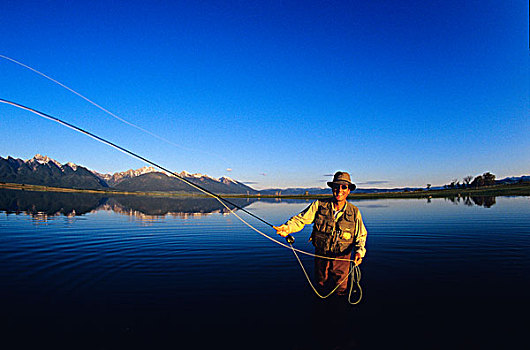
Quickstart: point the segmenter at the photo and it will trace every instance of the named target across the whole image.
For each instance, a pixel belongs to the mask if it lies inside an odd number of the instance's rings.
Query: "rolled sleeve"
[[[357,216],[356,219],[355,238],[356,236],[355,245],[355,253],[359,253],[363,259],[364,255],[365,257],[366,251],[365,246],[367,234],[367,231],[363,222],[362,217],[360,211],[359,211]]]
[[[300,213],[298,215],[294,216],[285,223],[288,227],[290,232],[293,233],[301,231],[305,225],[313,223],[315,216],[319,206],[319,200],[315,201],[309,206]]]

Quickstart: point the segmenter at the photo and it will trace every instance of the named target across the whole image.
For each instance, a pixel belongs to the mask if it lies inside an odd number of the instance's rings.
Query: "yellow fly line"
[[[195,184],[176,173],[116,144],[113,143],[94,134],[76,126],[60,119],[47,114],[11,101],[0,99],[0,103],[4,103],[33,113],[46,119],[57,122],[69,128],[82,133],[94,139],[99,142],[106,144],[128,155],[132,156],[156,167],[173,175],[177,178],[190,186],[207,195],[216,199],[232,214],[247,226],[259,234],[281,246],[287,248],[291,248],[295,251],[310,256],[330,260],[346,261],[350,262],[354,261],[352,259],[342,258],[337,258],[320,255],[294,248],[291,244],[288,245],[277,240],[264,233],[252,225],[242,218],[232,209],[224,202],[226,202],[240,209],[263,222],[272,227],[271,224],[253,214],[217,195]]]
[[[347,281],[349,276],[353,273],[357,277],[352,279],[348,301],[352,305],[357,304],[362,296],[362,291],[359,284],[360,276],[360,268],[354,263],[352,259],[342,258],[337,258],[320,255],[294,248],[290,241],[288,245],[269,236],[245,220],[226,204],[226,202],[272,227],[273,225],[252,213],[220,196],[205,189],[195,184],[181,176],[137,154],[94,134],[62,120],[47,114],[11,101],[0,99],[0,103],[4,103],[30,112],[49,120],[57,122],[69,128],[82,133],[100,142],[108,145],[124,153],[139,159],[173,175],[193,188],[219,201],[227,210],[248,227],[262,236],[283,247],[291,249],[300,265],[308,282],[316,294],[321,298],[326,298],[333,294],[337,289],[341,285]],[[347,261],[354,265],[350,270],[350,272],[330,293],[324,296],[319,293],[312,283],[300,259],[296,252],[313,257],[330,260]],[[354,281],[357,284],[359,292],[361,293],[359,298],[356,302],[352,303],[350,299]]]

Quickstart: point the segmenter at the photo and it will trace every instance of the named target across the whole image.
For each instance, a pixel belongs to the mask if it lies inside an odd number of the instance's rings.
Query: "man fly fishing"
[[[299,214],[294,216],[281,226],[272,226],[282,238],[301,230],[308,224],[313,224],[313,230],[310,238],[315,248],[315,279],[321,292],[334,291],[339,295],[347,295],[347,281],[351,268],[350,261],[354,252],[353,264],[359,265],[366,253],[365,245],[367,232],[362,220],[361,214],[358,208],[346,200],[348,196],[357,186],[351,182],[350,173],[339,171],[334,175],[333,181],[327,183],[332,190],[333,198],[315,201]]]

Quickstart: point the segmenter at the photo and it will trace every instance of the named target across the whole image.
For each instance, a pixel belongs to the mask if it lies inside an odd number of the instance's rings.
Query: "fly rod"
[[[132,156],[171,174],[190,186],[195,188],[236,208],[242,211],[269,226],[273,228],[273,225],[261,218],[238,205],[203,187],[188,180],[176,173],[156,163],[129,150],[103,138],[81,128],[58,118],[23,105],[0,98],[0,103],[4,103],[15,107],[20,108],[61,124],[69,128],[82,133],[96,140],[104,143],[122,152]]]

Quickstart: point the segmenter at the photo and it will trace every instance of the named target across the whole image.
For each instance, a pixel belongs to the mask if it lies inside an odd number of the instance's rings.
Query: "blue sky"
[[[112,117],[58,85],[8,60],[0,59],[0,98],[22,104],[71,122],[176,171],[201,172],[215,177],[228,176],[247,183],[258,189],[274,187],[323,187],[336,170],[348,170],[359,187],[383,187],[439,185],[488,171],[500,177],[530,174],[530,99],[528,1],[481,1],[257,1],[3,1],[0,7],[0,54],[24,63],[65,84],[124,119],[161,137],[154,137]],[[29,159],[38,152],[64,163],[70,161],[101,172],[115,172],[145,166],[141,162],[60,125],[0,103],[0,155]]]

